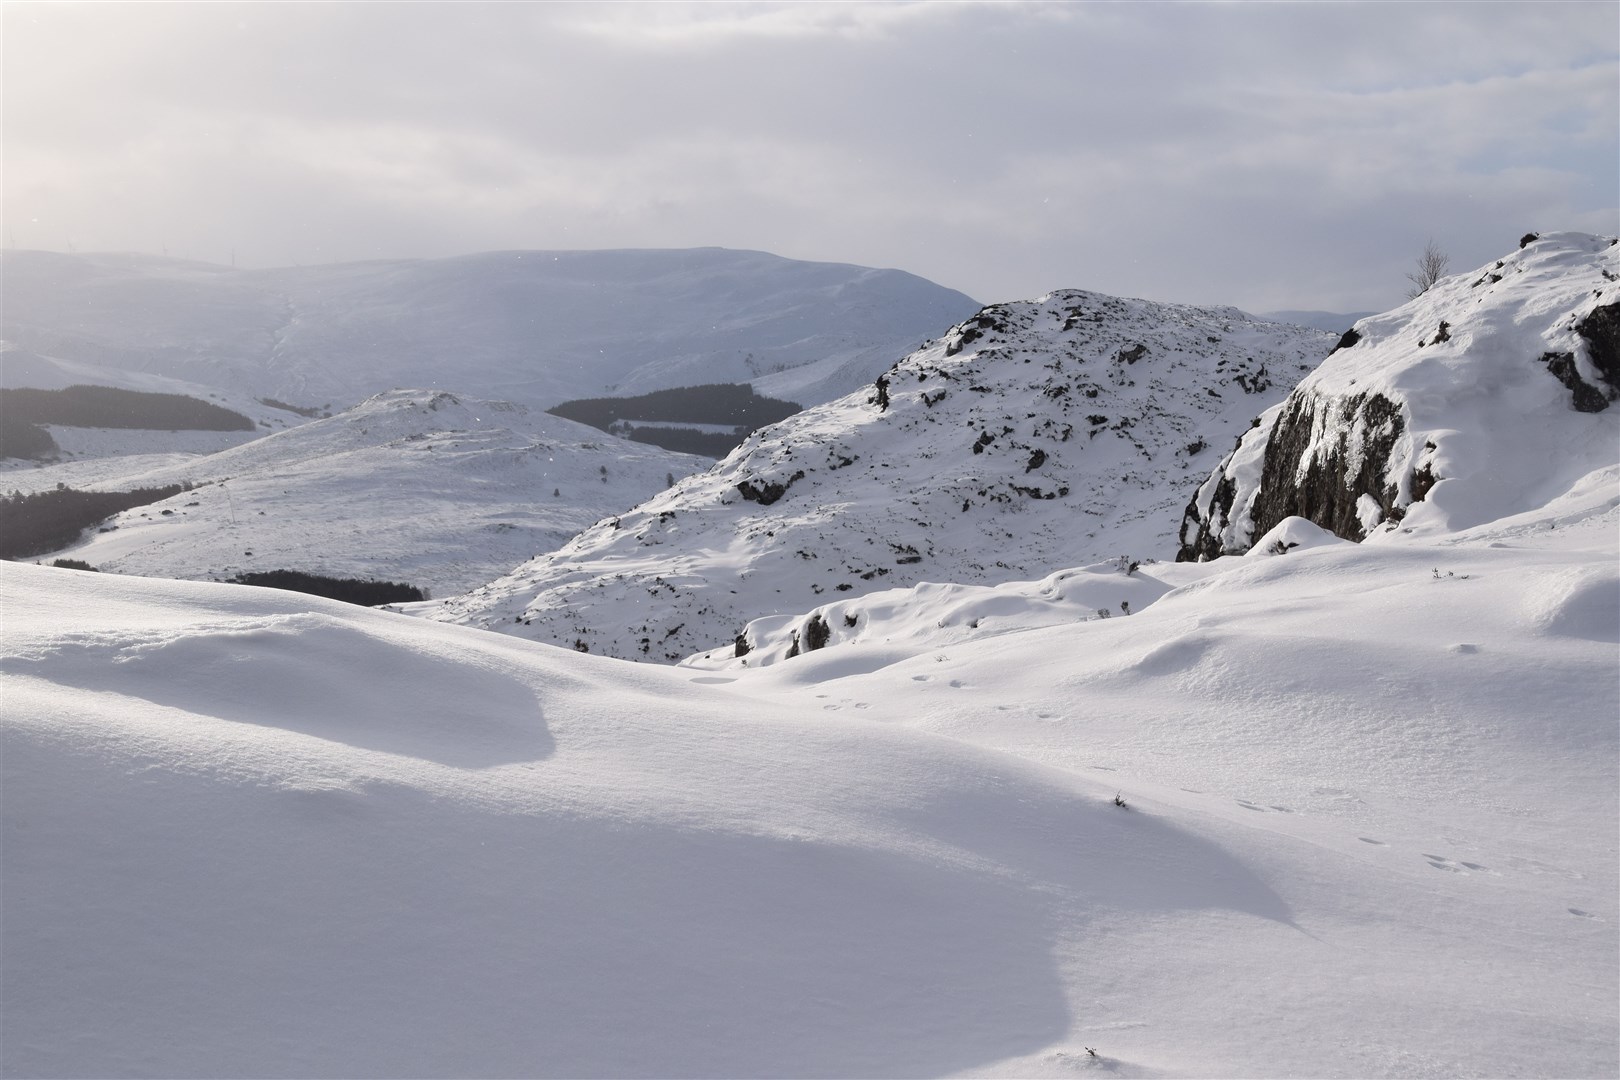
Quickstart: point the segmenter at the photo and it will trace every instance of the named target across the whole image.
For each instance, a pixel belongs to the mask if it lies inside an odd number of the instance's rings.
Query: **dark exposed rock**
[[[1329,353],[1330,356],[1335,353],[1341,350],[1350,348],[1357,344],[1361,339],[1361,334],[1353,328],[1345,331],[1340,340]]]
[[[1207,517],[1200,513],[1199,493],[1195,492],[1184,512],[1180,535],[1181,545],[1176,555],[1176,562],[1210,561],[1225,554],[1219,536],[1229,523],[1236,496],[1236,486],[1232,477],[1224,475],[1218,479],[1211,500]]]
[[[734,657],[743,657],[752,651],[752,647],[747,638],[745,632],[736,634],[734,641]]]
[[[886,411],[890,405],[890,401],[888,389],[889,383],[887,376],[883,375],[878,378],[874,384],[875,392],[874,396],[868,399],[868,403],[875,403],[881,411]]]
[[[1539,238],[1539,234],[1535,232],[1528,232],[1522,236],[1519,242],[1519,248],[1522,249]]]
[[[768,481],[758,485],[749,480],[741,481],[735,486],[744,499],[765,506],[773,504],[783,496],[795,481],[804,478],[805,472],[798,470],[784,482]]]
[[[1359,541],[1365,537],[1356,502],[1365,493],[1378,501],[1386,518],[1400,516],[1396,488],[1384,479],[1389,460],[1406,427],[1400,406],[1377,392],[1329,399],[1297,390],[1286,402],[1267,443],[1261,480],[1252,515],[1255,536],[1262,535],[1288,516],[1301,516],[1343,538]],[[1338,433],[1324,441],[1318,433],[1325,430]],[[1352,434],[1359,434],[1359,445],[1352,447]]]
[[[1589,358],[1604,382],[1608,384],[1610,401],[1620,393],[1620,304],[1608,304],[1594,309],[1574,327],[1586,342]]]
[[[1066,486],[1059,487],[1055,492],[1044,490],[1036,486],[1023,486],[1015,484],[1009,484],[1011,490],[1028,498],[1043,500],[1049,500],[1067,496],[1070,489]]]
[[[1539,359],[1547,368],[1549,372],[1571,391],[1573,407],[1578,411],[1590,413],[1601,412],[1608,407],[1608,399],[1603,392],[1581,378],[1576,366],[1574,355],[1568,352],[1545,352]]]
[[[820,614],[813,614],[806,623],[803,638],[804,651],[815,651],[824,647],[829,643],[831,636],[831,627]]]
[[[1571,391],[1573,407],[1578,411],[1592,413],[1604,411],[1612,401],[1620,397],[1620,304],[1610,304],[1595,308],[1573,326],[1586,345],[1587,357],[1597,377],[1596,384],[1583,376],[1574,353],[1560,351],[1543,353],[1539,358],[1550,374]]]
[[[962,325],[962,329],[945,347],[945,357],[953,356],[960,352],[963,347],[980,339],[986,331],[1001,332],[1005,330],[1005,325],[994,307],[986,307]]]

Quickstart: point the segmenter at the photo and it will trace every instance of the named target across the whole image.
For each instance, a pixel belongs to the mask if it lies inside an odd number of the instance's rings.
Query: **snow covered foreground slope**
[[[972,1074],[1046,1076],[1613,1076],[1617,1068],[1616,810],[1617,505],[1612,474],[1537,512],[1430,543],[1322,546],[1285,555],[1146,567],[1174,589],[1139,613],[926,647],[856,643],[755,670],[710,673],[582,656],[526,641],[269,591],[0,564],[4,695],[0,1068],[7,1076],[748,1076]]]
[[[1537,507],[1591,473],[1620,459],[1620,377],[1620,246],[1614,238],[1568,232],[1525,237],[1518,250],[1471,273],[1446,278],[1399,309],[1356,323],[1335,352],[1243,438],[1199,489],[1185,512],[1180,558],[1203,558],[1243,551],[1286,516],[1304,516],[1348,539],[1385,542],[1412,535],[1438,535]]]
[[[706,460],[620,439],[577,423],[505,402],[476,401],[441,392],[395,389],[340,413],[235,448],[137,473],[98,477],[97,488],[123,490],[183,483],[198,485],[172,498],[121,513],[62,554],[117,573],[219,581],[239,573],[287,569],[336,577],[403,582],[441,594],[466,590],[560,544],[604,516],[666,487],[670,479],[702,468]]]
[[[708,249],[492,252],[451,258],[246,270],[151,256],[6,251],[0,258],[5,304],[0,336],[47,357],[147,372],[297,405],[341,409],[393,386],[420,386],[545,408],[567,399],[718,382],[753,382],[765,393],[806,404],[828,400],[863,385],[901,354],[978,307],[969,297],[900,271],[790,260],[758,252]]]
[[[755,434],[725,460],[483,587],[416,613],[624,658],[671,661],[731,640],[751,618],[798,612],[835,597],[925,581],[972,583],[1019,580],[1116,555],[1169,558],[1175,553],[1175,522],[1189,490],[1224,445],[1329,350],[1333,335],[1253,319],[1232,308],[1197,308],[1062,290],[1035,301],[992,306],[896,364],[873,388],[797,415]]]

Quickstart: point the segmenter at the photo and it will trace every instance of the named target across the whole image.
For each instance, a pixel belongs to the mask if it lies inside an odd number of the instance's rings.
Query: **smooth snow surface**
[[[1035,301],[992,306],[896,364],[876,386],[762,429],[715,467],[589,529],[567,544],[468,594],[414,612],[622,658],[670,661],[729,642],[753,619],[798,613],[838,598],[931,580],[982,585],[1024,580],[1112,557],[1172,559],[1179,515],[1193,487],[1225,448],[1332,347],[1333,335],[1253,319],[1232,308],[1199,308],[1062,290]]]
[[[765,394],[808,404],[831,400],[869,381],[900,356],[978,307],[969,297],[900,271],[790,260],[758,252],[708,249],[492,252],[453,258],[389,261],[248,271],[154,256],[6,251],[0,259],[5,304],[0,336],[44,357],[190,381],[241,395],[268,396],[299,406],[340,410],[391,387],[418,386],[545,408],[569,399],[719,382],[752,382]]]
[[[120,490],[189,482],[196,487],[164,501],[123,512],[84,536],[83,541],[42,560],[64,555],[116,573],[223,581],[239,573],[285,569],[336,577],[399,581],[443,595],[470,589],[563,542],[607,515],[664,489],[670,479],[701,469],[707,460],[613,437],[584,425],[505,402],[476,401],[441,392],[398,390],[378,395],[354,408],[223,452],[139,468],[145,459],[105,459],[93,474],[95,487]],[[74,462],[16,474],[19,479],[49,482],[87,469],[87,463]]]
[[[725,672],[626,664],[474,630],[265,590],[4,565],[4,846],[0,1065],[8,1076],[885,1076],[1614,1076],[1617,1058],[1617,514],[1611,474],[1536,514],[1432,543],[1318,546],[1270,558],[1078,571],[1051,588],[1176,586],[1132,615],[1048,625],[1038,600],[997,594],[1003,633],[977,640],[926,637],[949,603],[917,606],[912,633]]]

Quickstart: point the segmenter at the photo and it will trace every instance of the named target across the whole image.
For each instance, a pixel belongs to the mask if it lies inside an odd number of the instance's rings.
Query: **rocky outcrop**
[[[1527,237],[1521,250],[1473,273],[1445,280],[1399,309],[1361,321],[1281,405],[1266,412],[1195,492],[1184,513],[1177,559],[1194,562],[1247,551],[1259,537],[1287,517],[1302,517],[1349,541],[1412,526],[1407,517],[1421,504],[1433,520],[1457,528],[1498,515],[1611,459],[1616,443],[1611,403],[1620,397],[1620,279],[1614,240],[1584,234],[1561,233]],[[1455,492],[1437,508],[1431,495],[1444,488]]]
[[[1267,443],[1260,489],[1252,513],[1255,535],[1263,534],[1287,517],[1302,517],[1346,539],[1359,540],[1365,536],[1372,515],[1369,500],[1376,505],[1376,522],[1401,515],[1399,485],[1388,481],[1389,464],[1407,427],[1399,404],[1376,392],[1329,399],[1309,392],[1290,395]]]
[[[1620,396],[1620,304],[1610,304],[1596,308],[1574,324],[1574,329],[1584,343],[1589,369],[1583,373],[1575,351],[1545,352],[1540,358],[1552,375],[1570,391],[1574,408],[1584,412],[1601,412]]]

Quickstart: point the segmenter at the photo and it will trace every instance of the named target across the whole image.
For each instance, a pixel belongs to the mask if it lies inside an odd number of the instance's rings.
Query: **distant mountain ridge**
[[[829,400],[868,382],[894,359],[979,307],[971,298],[901,271],[791,260],[760,252],[706,249],[490,252],[460,257],[246,270],[141,255],[72,255],[23,250],[0,253],[0,284],[5,300],[0,337],[43,357],[156,375],[305,407],[340,409],[395,386],[427,387],[544,408],[564,400],[725,381],[754,383],[766,395],[807,403]]]
[[[411,609],[422,614],[614,656],[670,662],[730,640],[753,618],[796,613],[835,597],[929,581],[992,583],[1029,578],[1118,555],[1171,558],[1179,510],[1216,453],[1331,349],[1335,335],[1253,318],[1233,308],[1198,308],[1064,290],[1033,301],[990,306],[899,362],[866,390],[803,412],[755,434],[725,460],[468,595]]]
[[[1348,328],[1361,319],[1377,314],[1371,311],[1340,313],[1316,310],[1286,310],[1259,313],[1259,317],[1275,321],[1310,327],[1317,329],[1338,333]]]

